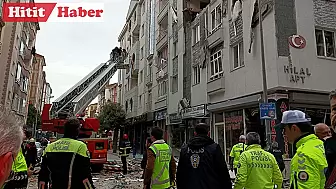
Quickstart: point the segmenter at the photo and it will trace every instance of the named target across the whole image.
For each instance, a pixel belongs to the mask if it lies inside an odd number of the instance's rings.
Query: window
[[[164,81],[160,81],[158,87],[158,94],[159,98],[161,96],[163,96],[167,94],[167,82],[165,79]]]
[[[141,8],[142,14],[144,14],[146,10],[145,9],[145,0],[142,2]]]
[[[130,112],[132,112],[133,108],[133,101],[131,97],[130,102]]]
[[[144,55],[144,50],[142,46],[140,52],[141,61],[143,59]]]
[[[193,84],[195,85],[200,83],[200,66],[198,65],[196,66],[194,66],[193,69]]]
[[[233,57],[234,55],[233,59],[234,63],[233,61],[233,69],[234,69],[244,66],[244,55],[243,42],[240,42],[237,46],[233,47]]]
[[[315,32],[316,40],[317,52],[317,56],[331,57],[335,58],[335,33],[333,32],[322,30],[316,29]]]
[[[171,92],[174,93],[178,92],[178,75],[173,76],[171,78],[171,84],[172,82],[171,86],[172,84]]]
[[[211,13],[212,22],[211,26],[212,24],[212,30],[213,30],[220,26],[222,22],[222,14],[221,5],[218,5]]]
[[[141,27],[141,35],[143,38],[144,34],[144,23]]]
[[[26,112],[26,100],[24,99],[22,99],[22,108],[21,112],[24,113]]]
[[[23,81],[21,82],[23,82],[22,86],[22,90],[25,92],[28,92],[29,79],[27,77],[23,76]]]
[[[176,57],[178,53],[177,52],[177,42],[174,42],[173,45],[173,57]]]
[[[221,53],[221,49],[215,49],[214,54],[213,52],[210,56],[210,80],[215,79],[222,75],[223,73],[222,57]]]
[[[204,29],[205,33],[205,36],[209,35],[208,34],[208,20],[207,22],[208,17],[206,16],[209,14],[204,14],[204,25],[205,31]]]
[[[142,95],[139,95],[139,108],[143,107],[142,106]]]
[[[22,69],[20,64],[18,63],[16,74],[16,81],[19,82],[21,77],[21,69]]]
[[[140,83],[144,82],[143,81],[143,70],[141,70],[139,75],[140,79]]]
[[[195,44],[200,41],[200,25],[199,25],[193,28],[193,44]]]
[[[30,35],[29,31],[27,32],[26,45],[29,46]]]
[[[25,45],[23,41],[21,41],[20,46],[20,51],[19,52],[20,56],[23,56],[24,55],[24,51]]]
[[[152,82],[152,65],[149,65],[148,70],[149,81]]]

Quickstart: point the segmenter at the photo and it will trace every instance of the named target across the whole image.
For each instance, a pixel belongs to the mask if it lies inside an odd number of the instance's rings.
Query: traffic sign
[[[260,119],[276,119],[276,107],[275,103],[261,103],[259,104],[260,114]]]

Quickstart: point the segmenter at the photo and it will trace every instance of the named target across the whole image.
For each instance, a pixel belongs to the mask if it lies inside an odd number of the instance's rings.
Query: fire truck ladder
[[[110,59],[107,63],[102,63],[86,76],[80,81],[53,102],[51,110],[51,117],[59,117],[59,115],[73,116],[84,111],[86,107],[99,93],[109,81],[114,74],[117,70],[117,65],[124,61],[118,59],[112,63]]]

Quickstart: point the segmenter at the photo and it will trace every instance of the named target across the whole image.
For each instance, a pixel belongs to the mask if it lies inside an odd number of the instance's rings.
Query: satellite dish
[[[158,75],[160,78],[164,77],[165,74],[163,70],[161,69],[158,74]]]

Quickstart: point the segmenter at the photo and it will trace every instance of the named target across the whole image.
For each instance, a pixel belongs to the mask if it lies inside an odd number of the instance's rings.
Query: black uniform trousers
[[[123,170],[123,174],[127,174],[127,159],[126,161],[127,157],[128,156],[121,156],[121,159],[123,166],[122,165]]]

